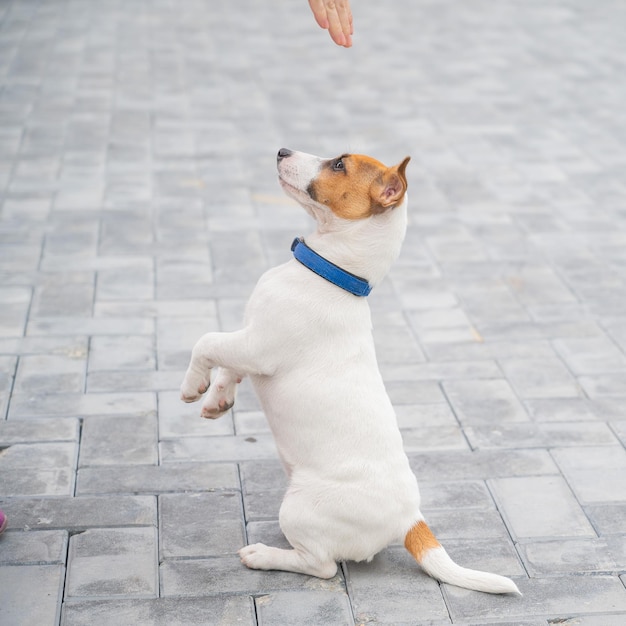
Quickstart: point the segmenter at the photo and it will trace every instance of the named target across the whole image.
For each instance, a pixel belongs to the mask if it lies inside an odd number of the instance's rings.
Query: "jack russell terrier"
[[[244,329],[234,332],[210,332],[197,341],[181,389],[182,400],[194,403],[208,390],[202,409],[202,417],[217,418],[233,406],[236,386],[245,375],[250,377],[269,422],[289,483],[279,514],[280,527],[293,549],[280,549],[259,543],[240,549],[241,561],[251,569],[291,571],[323,578],[334,577],[339,560],[367,561],[390,544],[402,538],[407,549],[428,574],[443,582],[490,593],[520,593],[512,580],[498,575],[466,569],[454,563],[432,533],[421,514],[418,484],[407,459],[393,408],[377,365],[370,312],[365,296],[384,278],[400,251],[407,225],[406,159],[390,168],[370,157],[352,154],[326,159],[282,148],[277,154],[278,179],[286,194],[296,200],[317,221],[317,230],[305,240],[297,238],[291,247],[295,258],[266,272],[259,280],[247,305]]]

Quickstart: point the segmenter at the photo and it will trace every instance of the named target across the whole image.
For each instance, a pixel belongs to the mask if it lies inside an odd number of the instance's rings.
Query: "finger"
[[[323,0],[309,0],[310,7],[319,26],[324,29],[328,29],[329,25],[326,8]]]
[[[347,36],[353,34],[353,20],[349,2],[349,0],[337,0],[336,5],[338,15],[343,33]]]
[[[347,30],[344,30],[344,27],[342,23],[342,15],[345,22],[347,17],[344,5],[340,9],[334,1],[328,0],[326,7],[326,13],[329,24],[328,30],[331,37],[334,42],[339,45],[348,47],[350,44],[348,43],[349,29],[349,22],[346,22]]]

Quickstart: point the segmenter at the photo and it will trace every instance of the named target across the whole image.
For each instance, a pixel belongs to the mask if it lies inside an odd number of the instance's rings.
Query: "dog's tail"
[[[454,562],[437,540],[430,529],[424,521],[418,521],[406,534],[404,545],[425,571],[434,578],[446,583],[473,590],[490,593],[515,593],[522,595],[513,581],[503,576],[461,567]]]

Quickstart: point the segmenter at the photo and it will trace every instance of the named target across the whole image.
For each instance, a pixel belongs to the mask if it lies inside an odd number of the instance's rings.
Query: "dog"
[[[327,579],[336,575],[338,560],[368,561],[391,543],[402,539],[409,552],[429,575],[443,582],[483,592],[520,594],[514,582],[502,576],[463,568],[454,563],[432,533],[421,514],[418,485],[406,455],[394,411],[377,365],[367,293],[384,278],[400,251],[407,227],[407,158],[391,168],[366,155],[350,154],[328,159],[282,148],[277,155],[278,178],[283,190],[314,218],[318,229],[305,240],[297,237],[292,246],[294,258],[266,272],[259,280],[246,307],[244,329],[232,333],[210,332],[197,341],[181,389],[182,401],[195,402],[208,390],[202,406],[202,417],[217,418],[233,406],[237,384],[249,375],[270,425],[289,483],[279,514],[280,527],[293,549],[279,549],[258,543],[239,550],[241,561],[251,569],[291,571]]]

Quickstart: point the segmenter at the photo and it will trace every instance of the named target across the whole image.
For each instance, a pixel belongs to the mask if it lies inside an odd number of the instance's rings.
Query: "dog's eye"
[[[338,159],[333,165],[333,170],[336,171],[343,171],[345,168],[344,163],[342,159]]]

